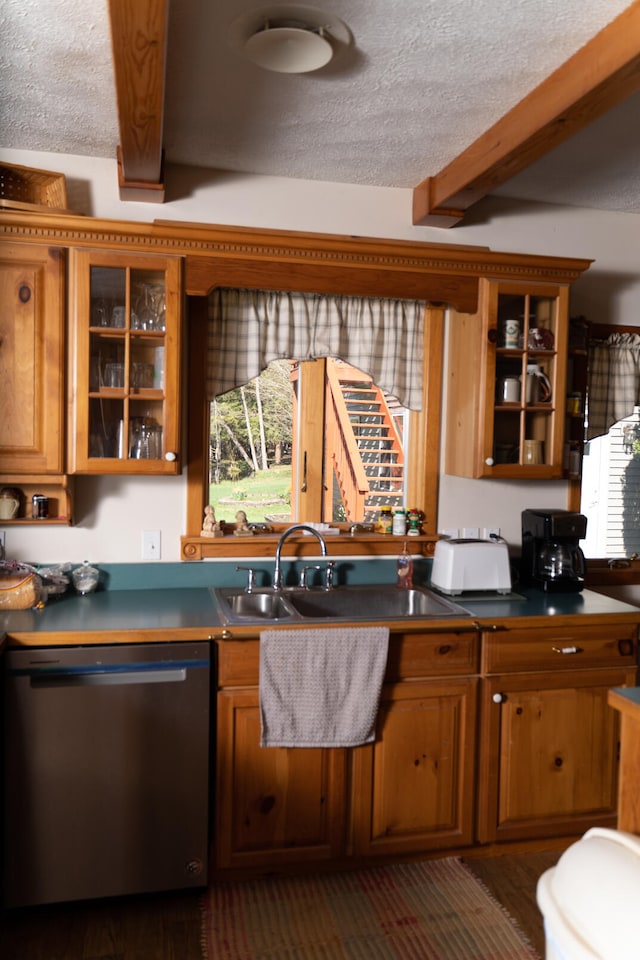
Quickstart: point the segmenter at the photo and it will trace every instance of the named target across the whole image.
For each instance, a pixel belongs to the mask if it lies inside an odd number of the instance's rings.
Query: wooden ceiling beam
[[[470,207],[518,173],[640,89],[640,0],[636,0],[630,6],[436,175],[423,180],[413,191],[413,224],[446,227],[459,222]]]
[[[117,156],[120,199],[163,202],[164,196],[162,139],[163,135],[165,78],[166,68],[169,0],[108,0],[120,139]]]

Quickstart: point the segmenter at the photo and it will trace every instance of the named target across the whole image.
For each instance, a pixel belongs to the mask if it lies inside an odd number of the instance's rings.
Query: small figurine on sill
[[[235,515],[236,525],[234,531],[234,536],[253,536],[253,532],[250,528],[248,523],[246,513],[240,509]]]
[[[209,505],[205,506],[204,514],[203,527],[201,531],[201,537],[221,537],[224,535],[221,524],[216,521],[215,512],[213,506]]]
[[[424,514],[416,508],[413,508],[408,511],[408,527],[407,536],[418,536],[422,533],[421,526],[424,518]]]

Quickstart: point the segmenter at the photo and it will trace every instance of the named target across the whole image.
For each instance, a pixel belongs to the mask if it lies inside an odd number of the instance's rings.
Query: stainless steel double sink
[[[472,616],[467,610],[424,587],[402,589],[390,584],[374,584],[361,586],[341,586],[326,590],[315,588],[291,587],[276,591],[272,589],[256,589],[250,592],[237,588],[211,588],[223,624],[239,624],[271,622],[303,622],[323,620],[342,621],[373,621],[409,618],[426,619],[466,618]]]

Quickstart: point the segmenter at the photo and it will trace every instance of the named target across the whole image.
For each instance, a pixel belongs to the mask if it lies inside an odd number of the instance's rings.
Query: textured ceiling
[[[317,73],[291,76],[270,73],[245,60],[229,42],[230,24],[244,12],[268,6],[257,0],[173,0],[170,13],[164,142],[168,162],[241,172],[359,184],[411,188],[443,167],[631,3],[627,0],[368,0],[319,0],[317,5],[345,20],[353,35],[354,44]],[[106,0],[1,0],[2,54],[0,62],[0,147],[114,158],[119,139]],[[640,213],[640,126],[637,122],[638,94],[497,190],[501,195]]]

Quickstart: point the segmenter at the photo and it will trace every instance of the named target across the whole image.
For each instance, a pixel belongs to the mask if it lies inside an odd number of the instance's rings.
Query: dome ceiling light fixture
[[[300,74],[316,71],[329,64],[339,50],[350,45],[352,38],[348,27],[336,17],[313,7],[297,6],[274,6],[240,17],[231,24],[229,39],[233,46],[255,64],[270,71],[285,74]]]

